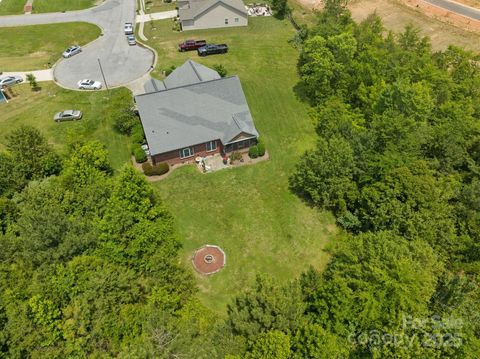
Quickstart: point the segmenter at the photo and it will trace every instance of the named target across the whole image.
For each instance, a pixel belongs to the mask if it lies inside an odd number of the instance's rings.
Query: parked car
[[[127,41],[129,45],[132,45],[130,46],[136,45],[136,40],[134,35],[128,35],[127,37]]]
[[[80,46],[76,45],[75,45],[68,48],[63,52],[63,56],[64,58],[68,58],[77,54],[81,52],[82,50]]]
[[[54,121],[58,122],[65,121],[75,120],[79,120],[81,119],[83,115],[81,111],[77,110],[64,110],[66,111],[59,112],[54,115]]]
[[[186,40],[186,41],[178,45],[178,50],[182,52],[187,51],[196,50],[208,44],[206,42],[205,40]]]
[[[129,22],[126,22],[124,26],[124,31],[125,35],[132,35],[134,32],[133,28],[133,24]]]
[[[86,79],[82,80],[80,80],[77,84],[79,89],[94,90],[98,90],[102,88],[102,84],[98,81],[97,81]]]
[[[210,44],[205,46],[201,47],[197,50],[199,56],[205,56],[213,54],[217,54],[226,53],[228,52],[228,46],[225,44]]]
[[[10,86],[23,82],[23,78],[19,76],[7,76],[3,77],[0,77],[0,87],[9,86]]]

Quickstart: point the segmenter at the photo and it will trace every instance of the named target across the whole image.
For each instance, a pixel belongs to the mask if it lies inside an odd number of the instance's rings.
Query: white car
[[[102,84],[98,81],[91,80],[87,79],[86,79],[79,81],[77,84],[79,89],[92,90],[98,90],[102,88]]]
[[[124,31],[125,35],[132,35],[134,33],[133,28],[133,24],[129,22],[125,23],[124,27]]]
[[[19,76],[3,76],[5,77],[0,77],[0,88],[6,86],[11,86],[23,82],[23,78]]]
[[[70,47],[63,52],[63,56],[64,58],[68,58],[72,56],[81,52],[82,50],[80,46],[75,45]]]

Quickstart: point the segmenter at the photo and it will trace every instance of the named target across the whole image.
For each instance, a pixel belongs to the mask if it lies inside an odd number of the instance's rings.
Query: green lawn
[[[165,3],[163,0],[146,0],[145,3],[145,7],[146,13],[151,13],[167,11],[174,10],[176,7],[176,2]]]
[[[0,15],[4,15],[21,14],[23,13],[23,9],[26,2],[27,1],[19,0],[2,0],[0,4]]]
[[[116,106],[110,99],[119,97],[123,98],[127,101],[131,99],[130,91],[124,89],[96,92],[89,92],[71,91],[63,89],[50,82],[40,83],[42,89],[38,92],[32,92],[28,84],[22,84],[13,88],[17,96],[7,104],[0,104],[0,147],[2,151],[6,133],[23,124],[37,127],[58,150],[62,151],[67,142],[74,139],[96,139],[107,145],[113,166],[117,168],[128,161],[130,157],[130,142],[128,138],[117,133],[113,129],[113,122],[110,114],[114,111]],[[81,121],[57,123],[53,121],[53,115],[57,112],[68,109],[77,109],[83,111],[84,117]]]
[[[210,308],[224,314],[225,305],[246,286],[251,284],[255,273],[268,273],[281,280],[294,279],[310,265],[320,268],[327,262],[327,256],[323,249],[327,243],[338,235],[332,215],[308,207],[288,190],[288,179],[296,162],[306,149],[313,146],[315,140],[314,129],[308,114],[307,106],[297,100],[292,89],[297,82],[296,65],[298,53],[287,41],[295,34],[289,22],[269,18],[250,18],[248,27],[177,33],[170,31],[171,21],[158,21],[153,24],[155,29],[146,25],[146,34],[149,39],[148,45],[153,46],[159,53],[159,61],[155,72],[158,76],[161,71],[171,65],[181,65],[188,57],[209,66],[218,63],[223,64],[231,74],[239,75],[258,130],[265,143],[271,159],[265,162],[209,174],[201,174],[192,166],[175,169],[168,178],[155,184],[176,218],[180,234],[184,244],[183,259],[188,264],[193,251],[204,244],[216,244],[221,246],[227,254],[227,265],[222,272],[206,278],[198,276],[198,282],[201,290],[200,297]],[[226,42],[230,48],[229,54],[200,58],[194,52],[179,54],[174,45],[188,38],[205,39],[210,42]]]
[[[95,0],[34,0],[33,7],[33,12],[36,13],[57,12],[66,11],[79,10],[91,7],[98,3],[100,3],[103,1]]]
[[[83,45],[92,41],[99,36],[101,31],[96,25],[85,23],[64,23],[60,24],[54,24],[4,28],[0,28],[0,47],[2,50],[0,54],[0,71],[23,71],[36,70],[48,68],[48,62],[52,65],[61,57],[64,50],[68,47],[74,44],[78,44]]]

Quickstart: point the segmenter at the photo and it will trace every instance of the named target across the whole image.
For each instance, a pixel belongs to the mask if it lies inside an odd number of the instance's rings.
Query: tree
[[[40,88],[37,83],[36,78],[32,73],[26,75],[26,78],[30,85],[33,91],[38,91]]]
[[[290,358],[290,337],[282,332],[275,330],[273,330],[268,332],[260,334],[258,338],[249,351],[245,357],[247,359],[286,359]]]
[[[294,284],[284,287],[280,287],[267,277],[257,276],[254,288],[238,296],[233,303],[229,305],[227,309],[228,315],[227,323],[235,335],[240,335],[250,340],[254,340],[260,333],[272,330],[278,330],[288,334],[294,333],[298,326],[304,310],[298,286]]]
[[[275,17],[282,19],[289,13],[290,9],[289,9],[287,0],[271,0],[272,5],[272,9],[274,12]]]
[[[45,138],[37,129],[27,126],[22,126],[10,132],[7,136],[6,148],[10,153],[15,164],[16,169],[27,181],[41,178],[59,173],[61,168],[61,161],[59,157],[53,150]]]

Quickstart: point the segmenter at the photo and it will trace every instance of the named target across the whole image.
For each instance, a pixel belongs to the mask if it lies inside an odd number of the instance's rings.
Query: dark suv
[[[199,56],[205,56],[213,54],[217,54],[226,53],[228,52],[228,46],[225,44],[210,44],[205,46],[201,47],[197,50]]]

